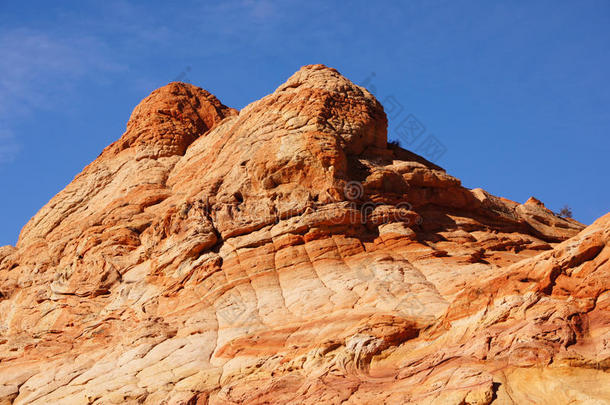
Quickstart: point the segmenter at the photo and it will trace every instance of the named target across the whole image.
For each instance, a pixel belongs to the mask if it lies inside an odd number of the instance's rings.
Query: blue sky
[[[481,187],[493,193],[522,203],[533,194],[554,211],[568,203],[577,219],[587,224],[610,210],[608,166],[610,151],[610,3],[606,1],[525,1],[503,2],[477,1],[311,1],[135,2],[107,0],[103,2],[73,1],[2,1],[0,7],[0,178],[2,183],[0,245],[15,243],[21,227],[107,145],[121,136],[133,107],[152,90],[180,77],[214,93],[225,104],[238,109],[271,92],[303,64],[321,63],[332,66],[356,83],[366,82],[380,100],[402,112],[390,119],[389,138],[400,138],[401,122],[411,114],[426,130],[420,140],[432,134],[445,152],[432,159],[471,188]],[[402,145],[414,150],[420,141],[407,145]]]

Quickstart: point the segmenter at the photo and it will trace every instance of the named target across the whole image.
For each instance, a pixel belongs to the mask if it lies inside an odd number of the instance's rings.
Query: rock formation
[[[333,69],[316,65],[303,67],[273,93],[237,112],[197,86],[175,82],[155,91],[135,108],[125,133],[36,214],[22,230],[17,246],[0,247],[0,403],[7,404],[492,404],[610,403],[610,288],[610,213],[586,228],[572,219],[557,217],[535,198],[521,204],[462,186],[460,181],[418,155],[387,143],[387,121],[382,105],[365,89],[354,84]]]

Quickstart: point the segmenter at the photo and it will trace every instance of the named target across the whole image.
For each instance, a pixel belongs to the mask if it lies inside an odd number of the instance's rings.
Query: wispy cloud
[[[15,138],[12,132],[6,129],[0,128],[0,164],[7,163],[13,160],[16,156],[19,150],[19,146],[16,142]]]
[[[0,60],[0,116],[28,113],[33,108],[53,108],[61,104],[60,94],[72,88],[75,81],[89,75],[94,75],[102,70],[117,69],[121,67],[107,59],[101,49],[103,44],[91,38],[62,38],[29,29],[16,29],[8,31],[0,31],[0,52],[3,56]]]
[[[64,37],[26,28],[18,28],[10,30],[0,30],[0,105],[0,118],[4,123],[5,128],[0,128],[0,163],[5,163],[19,151],[19,141],[11,130],[16,122],[28,118],[38,110],[55,110],[65,108],[78,80],[99,76],[101,72],[121,69],[121,66],[113,62],[105,56],[104,44],[92,38],[82,37]]]
[[[274,7],[272,2],[268,0],[243,0],[242,6],[253,19],[257,22],[264,23],[270,20],[279,16],[278,8]]]

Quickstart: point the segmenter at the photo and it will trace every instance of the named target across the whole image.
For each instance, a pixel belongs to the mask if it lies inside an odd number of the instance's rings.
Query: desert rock
[[[0,403],[15,404],[339,404],[396,403],[435,404],[610,403],[610,293],[606,284],[610,271],[610,213],[587,227],[571,219],[558,217],[533,198],[522,204],[491,195],[482,189],[469,190],[438,166],[413,153],[387,143],[387,121],[382,105],[366,90],[322,64],[302,67],[273,93],[237,111],[223,105],[215,96],[193,85],[175,82],[156,90],[135,108],[125,133],[36,214],[23,229],[16,247],[0,247]]]

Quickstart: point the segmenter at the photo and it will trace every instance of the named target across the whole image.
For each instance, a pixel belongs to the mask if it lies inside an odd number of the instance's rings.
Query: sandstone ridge
[[[573,220],[556,216],[534,197],[521,204],[475,189],[465,189],[458,179],[422,157],[387,142],[387,119],[382,106],[371,93],[324,65],[304,66],[271,94],[238,111],[223,105],[215,96],[193,85],[175,82],[154,91],[135,108],[124,133],[24,226],[16,246],[0,247],[0,403],[13,404],[322,404],[410,403],[432,404],[610,403],[610,295],[606,281],[610,271],[610,213],[587,227]]]

